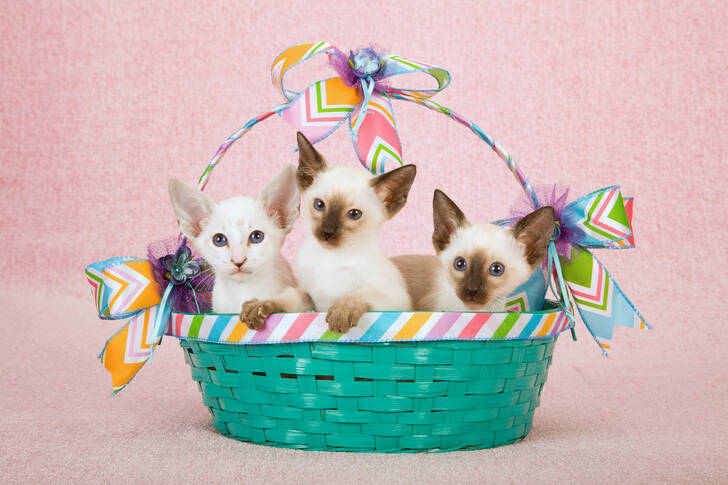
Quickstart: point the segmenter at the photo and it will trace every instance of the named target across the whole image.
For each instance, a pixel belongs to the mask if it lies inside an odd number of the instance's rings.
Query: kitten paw
[[[252,330],[258,330],[263,327],[266,318],[271,314],[277,312],[277,307],[274,301],[268,300],[263,301],[255,299],[244,302],[240,316],[240,320],[245,323],[248,328]]]
[[[368,310],[368,306],[366,303],[359,301],[343,300],[345,301],[337,301],[332,304],[328,310],[326,320],[330,331],[341,334],[348,332],[349,329],[357,325],[358,321]]]

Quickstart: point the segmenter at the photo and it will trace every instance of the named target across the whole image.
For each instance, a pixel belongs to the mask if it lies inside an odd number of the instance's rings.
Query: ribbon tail
[[[352,123],[349,127],[351,137],[356,154],[362,164],[373,174],[380,174],[403,165],[402,156],[402,147],[398,134],[391,101],[387,93],[376,92],[370,97],[366,113],[360,108],[355,119],[352,115]]]
[[[113,390],[111,395],[116,395],[127,386],[147,361],[153,348],[162,340],[154,335],[154,324],[157,314],[162,312],[161,305],[157,305],[141,312],[132,317],[122,328],[107,341],[98,357],[106,370],[111,374]]]
[[[603,265],[586,249],[574,247],[571,254],[571,261],[561,258],[564,276],[582,320],[605,355],[610,348],[615,328],[619,326],[641,329],[650,329],[643,317],[626,296]]]
[[[147,360],[152,361],[154,350],[161,342],[162,336],[168,324],[171,313],[171,306],[168,301],[175,286],[171,283],[167,285],[160,304],[157,308],[152,333],[152,340],[153,344],[150,349],[149,355]]]
[[[357,143],[359,129],[365,119],[373,91],[376,83],[369,77],[361,80],[363,99],[359,109],[359,113],[352,128],[352,134],[355,145]]]
[[[576,340],[573,328],[575,323],[575,319],[567,288],[563,275],[561,265],[554,241],[549,242],[547,251],[548,271],[549,276],[548,280],[549,286],[553,294],[559,297],[559,303],[568,319],[572,329],[572,337]],[[554,276],[558,283],[558,287],[554,288],[553,281]]]

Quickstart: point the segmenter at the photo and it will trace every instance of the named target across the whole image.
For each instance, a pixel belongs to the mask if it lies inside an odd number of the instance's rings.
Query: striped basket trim
[[[327,330],[326,313],[297,313],[275,314],[268,317],[263,328],[257,331],[251,330],[234,314],[195,314],[173,313],[166,333],[179,339],[243,345],[325,341],[370,343],[406,341],[467,340],[517,340],[548,338],[557,335],[573,326],[560,308],[554,308],[538,312],[465,313],[453,312],[369,312],[363,316],[358,325],[345,334],[337,334]]]

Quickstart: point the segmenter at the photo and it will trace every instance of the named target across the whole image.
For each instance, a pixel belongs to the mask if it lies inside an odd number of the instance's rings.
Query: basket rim
[[[544,306],[548,305],[548,308],[543,308],[542,310],[534,311],[517,312],[513,311],[495,312],[466,312],[444,311],[435,312],[419,311],[374,311],[366,312],[366,314],[403,314],[401,313],[413,314],[452,313],[466,315],[471,315],[511,314],[515,313],[520,314],[528,314],[532,315],[541,314],[548,314],[562,311],[557,302],[549,299],[544,299]],[[196,316],[198,315],[231,317],[240,315],[237,313],[217,313],[213,312],[203,313],[194,313],[173,311],[172,315]],[[311,312],[287,313],[275,313],[270,315],[290,315],[313,314],[324,314],[327,312],[319,312],[313,311]]]
[[[338,343],[390,343],[432,341],[484,341],[533,340],[550,338],[572,328],[574,324],[554,301],[546,300],[547,308],[531,312],[406,312],[399,311],[368,312],[363,316],[358,325],[345,334],[335,334],[327,329],[325,312],[280,313],[269,316],[263,328],[257,331],[248,329],[237,314],[220,314],[216,313],[200,314],[173,312],[165,334],[179,339],[230,345],[286,344],[319,342]]]

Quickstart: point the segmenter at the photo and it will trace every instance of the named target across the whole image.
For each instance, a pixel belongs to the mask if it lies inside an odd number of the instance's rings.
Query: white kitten
[[[217,203],[204,193],[176,179],[171,179],[169,183],[170,198],[182,232],[197,249],[214,270],[215,278],[212,299],[212,308],[215,313],[239,313],[243,302],[256,298],[268,299],[288,293],[296,294],[296,283],[290,266],[280,253],[280,249],[299,214],[299,194],[296,184],[294,167],[288,166],[267,184],[256,199],[249,197],[235,197]]]
[[[509,229],[492,224],[470,224],[456,204],[441,191],[436,190],[433,199],[433,212],[434,224],[433,243],[438,256],[415,255],[392,258],[404,276],[416,310],[421,311],[498,312],[505,311],[506,297],[527,280],[544,259],[554,228],[554,212],[552,207],[543,207],[526,216]]]
[[[318,311],[326,311],[329,329],[340,334],[356,325],[366,311],[408,311],[411,307],[411,301],[400,273],[379,248],[379,233],[381,225],[397,213],[405,204],[409,190],[416,174],[415,166],[408,165],[375,177],[360,169],[345,167],[329,167],[324,159],[300,132],[298,138],[299,154],[298,181],[302,194],[302,212],[311,229],[311,234],[304,243],[297,257],[297,267],[301,288],[309,293]]]

